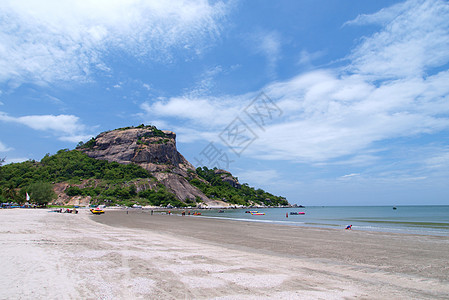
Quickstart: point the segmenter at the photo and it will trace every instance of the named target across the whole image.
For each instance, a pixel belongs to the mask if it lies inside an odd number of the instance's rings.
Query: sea
[[[201,211],[203,217],[226,219],[232,219],[238,221],[271,223],[298,226],[344,229],[347,225],[352,225],[352,230],[385,232],[443,236],[449,236],[449,206],[396,206],[395,210],[393,206],[309,206],[302,208],[263,208],[241,209],[227,209],[222,211],[213,209]],[[257,211],[266,215],[253,215],[245,211]],[[290,212],[303,212],[306,214],[291,215]]]

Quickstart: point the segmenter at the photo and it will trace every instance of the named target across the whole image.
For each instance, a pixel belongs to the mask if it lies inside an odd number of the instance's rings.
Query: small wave
[[[428,228],[424,228],[396,227],[385,227],[379,226],[359,225],[353,225],[353,229],[357,230],[368,231],[388,232],[393,233],[417,234],[424,235],[447,236],[449,236],[449,232],[446,230],[440,230],[432,228],[432,229]]]
[[[293,225],[298,224],[305,224],[305,222],[284,221],[277,220],[273,220],[253,219],[240,218],[226,217],[222,217],[208,216],[203,216],[197,216],[199,217],[206,218],[219,219],[227,220],[242,221],[247,222],[266,223],[285,224],[289,224]]]

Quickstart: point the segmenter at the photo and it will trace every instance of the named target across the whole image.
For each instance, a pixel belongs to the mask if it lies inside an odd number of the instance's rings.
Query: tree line
[[[226,182],[221,179],[221,175],[216,173],[217,168],[209,169],[206,167],[198,167],[196,170],[196,174],[208,183],[195,178],[190,180],[191,184],[197,187],[208,197],[212,199],[217,199],[234,204],[243,205],[260,204],[269,206],[288,205],[288,202],[285,197],[276,196],[261,189],[256,189],[245,183],[238,187],[234,187],[228,182]]]
[[[153,205],[183,205],[180,201],[162,185],[158,185],[155,191],[140,193],[135,192],[136,187],[132,182],[137,179],[147,179],[156,180],[148,171],[135,164],[122,164],[91,158],[79,151],[64,149],[53,155],[48,154],[39,162],[32,160],[0,166],[0,202],[15,202],[22,205],[26,200],[26,193],[30,194],[31,200],[44,205],[57,197],[53,191],[53,184],[60,182],[67,182],[72,185],[65,191],[67,195],[72,196],[78,195],[85,196],[91,196],[95,204],[106,203],[124,203],[130,205],[137,203],[145,203]],[[90,186],[81,188],[77,186],[83,181],[90,179],[94,180],[98,183],[96,187]],[[40,195],[45,191],[45,196]]]
[[[65,181],[71,185],[64,191],[69,197],[78,196],[86,197],[90,195],[92,204],[117,204],[129,206],[134,204],[160,206],[166,206],[170,204],[177,207],[194,206],[202,199],[186,199],[181,201],[145,169],[135,164],[122,164],[91,158],[81,151],[75,150],[61,149],[54,155],[45,155],[40,162],[32,160],[19,163],[14,163],[1,166],[5,159],[0,159],[0,202],[15,202],[19,204],[26,202],[26,193],[30,195],[32,201],[39,205],[45,205],[58,197],[53,191],[53,184]],[[260,189],[256,189],[245,184],[237,188],[222,180],[219,174],[215,173],[216,168],[212,169],[204,167],[189,171],[189,182],[202,191],[207,197],[224,201],[231,204],[244,205],[259,204],[275,206],[280,205],[288,205],[287,200],[283,197],[273,195]],[[138,181],[143,179],[148,183],[146,187],[142,187]]]

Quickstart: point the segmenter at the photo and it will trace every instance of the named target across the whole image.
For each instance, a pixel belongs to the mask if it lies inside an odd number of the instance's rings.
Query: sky
[[[150,124],[177,133],[177,149],[195,166],[219,167],[229,170],[243,183],[286,197],[289,202],[306,205],[449,205],[449,2],[441,0],[384,1],[380,0],[227,1],[61,0],[2,0],[0,7],[0,158],[6,158],[6,163],[40,159],[61,149],[74,149],[80,141],[86,141],[102,132],[122,127]]]

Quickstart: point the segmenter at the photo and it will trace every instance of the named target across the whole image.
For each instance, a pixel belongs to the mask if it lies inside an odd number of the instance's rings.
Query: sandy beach
[[[84,210],[77,214],[62,214],[39,210],[0,210],[0,284],[0,299],[144,299],[397,299],[449,299],[449,241],[447,237],[425,236],[310,228],[203,218],[188,216],[150,214],[134,211],[108,211],[105,215],[95,216]]]

